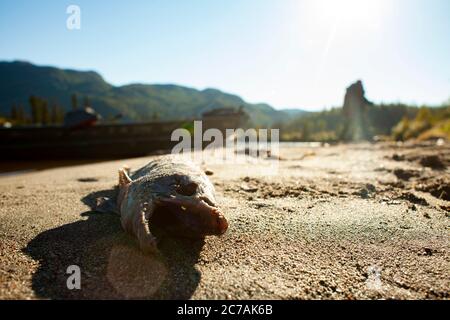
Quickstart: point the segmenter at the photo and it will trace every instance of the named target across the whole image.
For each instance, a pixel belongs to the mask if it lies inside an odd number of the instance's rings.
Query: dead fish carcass
[[[200,238],[209,235],[221,235],[228,229],[228,222],[216,204],[214,187],[205,174],[199,167],[190,161],[171,155],[157,158],[138,170],[131,174],[130,169],[126,167],[119,170],[119,192],[116,200],[105,198],[98,198],[96,211],[114,211],[120,214],[122,227],[128,233],[134,236],[138,240],[141,250],[146,253],[157,252],[156,238],[151,233],[150,226],[155,226],[174,236]]]

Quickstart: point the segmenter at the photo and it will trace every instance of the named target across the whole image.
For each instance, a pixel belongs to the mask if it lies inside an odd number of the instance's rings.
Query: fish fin
[[[100,197],[96,199],[94,210],[94,211],[102,213],[114,213],[119,214],[117,206],[114,200],[111,199],[107,197]]]
[[[141,210],[137,219],[135,226],[137,227],[136,232],[138,239],[141,251],[146,254],[153,254],[158,252],[157,244],[157,240],[151,233],[149,227],[149,220],[152,214],[154,209],[152,204],[145,203],[141,206]]]
[[[123,229],[128,233],[134,236],[138,241],[141,251],[145,254],[153,254],[158,253],[157,244],[157,239],[151,234],[148,223],[150,218],[153,213],[154,205],[147,203],[142,203],[133,214],[129,215],[121,215],[121,221]]]
[[[127,165],[123,165],[122,168],[127,174],[129,177],[131,173],[131,170],[129,166]]]
[[[119,187],[122,187],[127,185],[131,183],[132,181],[130,177],[129,176],[130,172],[130,168],[126,166],[122,167],[124,168],[119,169]]]

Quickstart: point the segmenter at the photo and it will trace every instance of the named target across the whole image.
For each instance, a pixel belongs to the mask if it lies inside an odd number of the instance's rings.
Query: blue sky
[[[150,83],[174,83],[202,89],[212,87],[240,95],[249,102],[266,102],[277,108],[300,108],[318,110],[342,103],[345,88],[358,78],[363,80],[368,98],[376,102],[395,102],[439,104],[450,98],[450,0],[224,0],[60,1],[0,0],[0,60],[26,60],[37,64],[97,71],[109,82],[118,85],[137,82]],[[72,3],[81,8],[81,30],[66,29],[67,8]]]

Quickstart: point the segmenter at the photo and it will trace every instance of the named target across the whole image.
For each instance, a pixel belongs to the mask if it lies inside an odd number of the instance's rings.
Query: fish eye
[[[179,185],[176,189],[176,192],[179,194],[186,196],[191,196],[195,194],[197,190],[198,186],[198,184],[194,182],[191,182],[183,185]]]

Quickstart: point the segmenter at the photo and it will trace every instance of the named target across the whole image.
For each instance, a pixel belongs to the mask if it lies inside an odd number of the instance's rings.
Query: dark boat
[[[143,156],[160,150],[165,151],[169,150],[179,142],[170,140],[172,133],[175,129],[184,128],[192,132],[195,120],[202,120],[203,131],[210,128],[216,128],[225,134],[225,129],[233,129],[241,127],[247,120],[248,116],[242,109],[237,110],[230,108],[223,108],[205,112],[201,117],[192,119],[173,121],[155,121],[139,123],[124,123],[118,124],[97,122],[90,110],[84,114],[77,111],[66,115],[65,125],[0,128],[0,147],[2,160],[21,159],[27,160],[34,159],[83,159],[92,158],[105,159]]]

